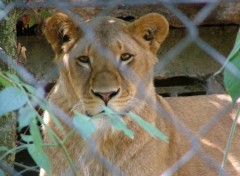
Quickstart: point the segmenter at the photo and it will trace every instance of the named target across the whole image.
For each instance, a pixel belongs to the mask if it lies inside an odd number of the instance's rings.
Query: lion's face
[[[128,112],[140,102],[143,97],[153,93],[154,89],[152,83],[152,70],[153,66],[156,61],[156,53],[161,43],[167,35],[168,31],[168,24],[164,17],[157,14],[149,14],[132,23],[127,23],[118,19],[107,17],[103,17],[88,23],[83,27],[86,29],[79,29],[75,23],[64,14],[57,14],[46,21],[45,33],[47,38],[55,51],[58,61],[62,61],[62,74],[66,74],[64,83],[70,85],[71,89],[66,91],[73,91],[78,100],[77,105],[81,106],[82,112],[90,116],[98,114],[103,111],[102,107],[105,106],[109,107],[115,111],[122,113]],[[140,89],[145,89],[145,95],[139,94]]]

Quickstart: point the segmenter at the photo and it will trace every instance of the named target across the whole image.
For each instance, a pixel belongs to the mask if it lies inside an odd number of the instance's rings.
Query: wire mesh
[[[179,0],[173,1],[158,0],[144,1],[146,0],[132,1],[119,0],[113,1],[83,1],[73,1],[49,0],[47,1],[25,1],[12,1],[14,2],[4,4],[4,10],[0,11],[0,21],[7,17],[10,12],[14,9],[35,8],[53,8],[66,14],[71,17],[71,18],[85,34],[86,40],[94,42],[93,30],[85,25],[80,16],[79,16],[71,9],[74,7],[82,8],[86,7],[101,8],[101,9],[97,16],[102,16],[109,15],[120,6],[140,6],[144,8],[145,5],[161,5],[172,13],[182,24],[188,31],[186,36],[167,52],[162,56],[158,63],[160,70],[168,64],[187,48],[190,44],[194,43],[216,61],[222,65],[223,65],[226,59],[220,52],[202,39],[199,35],[198,27],[217,7],[220,3],[224,3],[224,1],[214,0],[199,0],[195,1],[189,0]],[[201,149],[199,138],[205,134],[220,121],[224,114],[228,113],[231,109],[231,103],[222,109],[213,117],[195,134],[192,133],[185,124],[172,114],[168,112],[158,103],[153,102],[150,97],[145,98],[146,103],[150,105],[156,112],[160,114],[176,127],[176,130],[188,138],[192,148],[184,154],[173,166],[171,166],[162,174],[163,176],[172,175],[176,172],[183,166],[196,156],[214,170],[219,171],[221,168],[217,162],[210,156]],[[38,80],[23,66],[18,64],[15,59],[0,50],[0,60],[5,63],[11,66],[23,80],[37,89],[36,96],[40,99],[44,99],[46,95],[45,88],[49,80],[53,77],[53,73],[48,73],[44,80]],[[97,152],[94,141],[89,141],[88,145],[90,151],[96,155],[97,160],[114,173],[114,175],[125,175],[125,174]],[[197,4],[204,4],[203,8],[191,19],[182,11],[178,9],[177,5],[182,4]],[[69,116],[55,105],[48,104],[49,108],[67,125],[73,128],[72,121],[69,120]],[[145,95],[145,88],[141,79],[125,66],[121,71],[136,81],[139,93]],[[104,58],[112,58],[113,53],[103,46],[95,48]],[[16,172],[13,168],[11,169],[2,162],[0,162],[0,168],[7,170],[9,174],[16,175]],[[240,75],[238,70],[233,64],[229,70],[233,70],[234,75]],[[37,104],[33,101],[34,108]],[[226,171],[225,175],[230,175]],[[92,20],[96,20],[95,16]]]

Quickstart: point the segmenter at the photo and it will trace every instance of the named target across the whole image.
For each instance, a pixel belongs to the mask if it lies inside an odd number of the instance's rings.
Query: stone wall
[[[174,9],[158,2],[145,1],[145,3],[136,1],[135,4],[133,1],[132,5],[125,4],[123,3],[117,7],[107,11],[107,15],[129,19],[135,19],[148,13],[159,13],[165,16],[168,20],[171,26],[176,27],[184,27],[178,16],[173,13]],[[215,7],[205,20],[201,22],[201,25],[217,25],[236,24],[240,24],[240,2],[236,1],[223,1]],[[201,10],[205,7],[206,3],[201,3],[197,0],[192,3],[187,3],[177,4],[174,6],[178,9],[190,19],[193,20]],[[90,19],[100,14],[101,15],[106,9],[103,5],[96,8],[91,7],[75,8],[76,12],[85,19]]]
[[[5,147],[9,150],[13,148],[16,144],[14,139],[16,138],[15,132],[16,130],[16,122],[15,115],[13,112],[12,114],[7,116],[1,117],[0,118],[0,135],[1,133],[0,142],[0,147]],[[13,166],[14,158],[15,160],[15,155],[12,153],[10,153],[10,154],[6,156],[1,164],[1,165],[7,163],[7,166]],[[0,151],[0,156],[2,156],[5,152],[6,151]],[[1,171],[1,167],[0,169]]]
[[[155,68],[155,78],[158,83],[157,87],[162,87],[157,89],[160,94],[168,93],[172,95],[181,95],[187,93],[197,94],[216,93],[223,93],[224,91],[222,76],[222,74],[212,80],[211,76],[222,66],[216,61],[210,55],[196,45],[198,44],[192,43],[187,47],[179,54],[175,58],[171,58],[171,61],[163,67],[162,65],[161,58],[164,57],[167,52],[171,52],[172,48],[178,45],[178,43],[183,37],[187,35],[186,29],[172,28],[168,37],[165,43],[163,43],[162,47],[159,52],[158,56],[159,60]],[[199,27],[199,36],[212,47],[216,50],[220,52],[223,56],[227,56],[231,50],[233,46],[239,26],[212,26],[210,27]],[[166,86],[160,86],[165,82],[169,82],[170,79],[176,80]],[[189,84],[189,78],[194,79],[193,83]],[[175,83],[181,81],[181,84]],[[188,83],[184,84],[185,80]]]
[[[45,78],[46,78],[46,75],[54,71],[55,70],[54,57],[54,53],[52,50],[50,45],[43,36],[22,36],[17,38],[17,41],[27,48],[27,52],[26,50],[26,55],[27,59],[26,60],[22,58],[21,59],[22,64],[26,67],[29,72],[35,75],[38,80]],[[49,80],[49,82],[53,82],[55,80]]]

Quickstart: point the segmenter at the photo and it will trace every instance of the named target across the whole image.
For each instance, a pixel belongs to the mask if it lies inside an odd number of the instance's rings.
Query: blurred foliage
[[[240,95],[240,31],[239,29],[237,36],[234,46],[228,57],[227,61],[225,65],[224,74],[224,84],[228,93],[230,94],[234,103],[236,102]]]

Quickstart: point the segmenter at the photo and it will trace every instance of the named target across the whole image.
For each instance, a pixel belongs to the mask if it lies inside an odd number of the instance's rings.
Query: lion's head
[[[127,175],[158,175],[168,173],[170,166],[176,167],[176,163],[186,156],[185,154],[194,151],[201,154],[206,154],[220,163],[223,157],[224,149],[229,137],[224,129],[230,129],[234,117],[229,113],[230,107],[227,103],[230,98],[226,96],[213,95],[209,96],[183,97],[164,99],[156,95],[153,84],[153,67],[156,61],[156,53],[168,33],[168,23],[163,16],[156,14],[148,14],[131,23],[125,22],[119,19],[108,17],[100,17],[85,23],[77,19],[72,20],[66,15],[59,13],[47,19],[44,32],[56,54],[56,58],[60,67],[60,77],[48,100],[60,107],[72,117],[73,110],[90,116],[99,115],[100,118],[91,118],[98,128],[91,136],[94,142],[90,146],[75,133],[66,126],[66,130],[61,130],[55,122],[49,118],[49,114],[46,110],[43,119],[55,134],[57,138],[43,125],[43,132],[47,143],[58,147],[46,147],[46,152],[51,162],[53,175],[71,175],[68,159],[65,159],[67,150],[74,164],[69,164],[76,167],[76,172],[80,175],[116,175],[110,164],[105,162],[104,158],[122,171]],[[206,166],[202,159],[194,156],[189,158],[190,160],[174,174],[179,175],[216,175],[217,173]],[[114,130],[105,115],[100,113],[105,109],[104,105],[119,113],[123,113],[123,119],[127,126],[134,134],[134,141],[119,130]],[[132,111],[148,122],[154,125],[169,137],[169,143],[164,143],[156,138],[152,138],[147,131],[129,117],[128,111]],[[240,162],[233,157],[239,156],[239,140],[235,140],[229,154],[227,165],[233,175],[240,175]],[[153,106],[146,103],[145,98],[149,98],[159,104],[160,113],[156,112]],[[202,133],[202,129],[211,122],[211,129]],[[213,126],[212,119],[216,121],[216,116],[219,122]],[[236,133],[235,139],[240,139],[240,134]],[[79,122],[80,127],[86,125]],[[43,170],[40,175],[46,175]],[[92,151],[92,146],[97,146]],[[100,155],[95,155],[98,151]],[[173,117],[177,117],[175,121]],[[188,127],[189,131],[184,127]]]
[[[102,112],[102,106],[107,106],[116,111],[122,113],[130,111],[144,96],[151,96],[155,94],[153,83],[153,67],[156,61],[156,53],[167,35],[169,26],[167,21],[163,16],[154,13],[146,15],[131,23],[110,17],[100,17],[89,22],[84,23],[79,21],[70,19],[66,14],[58,13],[48,19],[44,30],[45,35],[55,52],[57,61],[60,63],[61,71],[60,78],[55,91],[61,96],[64,101],[62,104],[68,104],[66,110],[70,108],[81,106],[81,112],[90,116],[98,114]],[[145,95],[139,92],[144,88]],[[59,102],[53,102],[56,103],[61,106]]]

